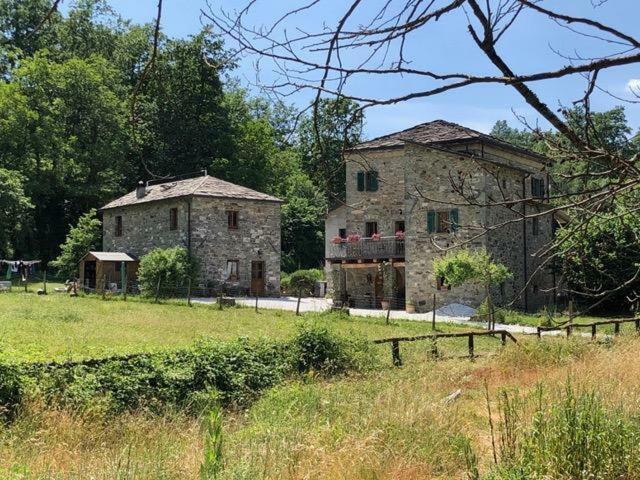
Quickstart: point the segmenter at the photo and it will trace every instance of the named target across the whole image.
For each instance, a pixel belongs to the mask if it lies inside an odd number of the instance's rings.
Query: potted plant
[[[414,313],[416,312],[415,303],[413,300],[409,300],[411,301],[407,301],[405,305],[405,309],[407,313]]]
[[[399,230],[395,232],[395,238],[398,240],[404,240],[405,238],[405,232],[401,230]]]
[[[335,244],[341,244],[343,240],[339,235],[335,235],[331,240],[332,243]]]
[[[359,234],[355,233],[352,233],[347,236],[347,242],[354,243],[360,241],[361,238]]]
[[[371,236],[371,240],[375,241],[379,241],[381,238],[381,234],[379,233],[373,233]]]

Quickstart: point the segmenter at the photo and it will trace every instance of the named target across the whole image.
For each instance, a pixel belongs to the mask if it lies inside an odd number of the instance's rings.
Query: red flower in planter
[[[352,233],[347,236],[347,241],[352,243],[360,241],[361,237],[359,234],[355,233]]]
[[[381,234],[379,233],[373,233],[371,236],[371,240],[377,241],[381,239]]]
[[[341,236],[335,235],[331,240],[332,243],[335,244],[341,244],[343,240]]]
[[[395,232],[395,235],[396,239],[400,240],[404,240],[405,238],[405,232],[401,230],[399,230]]]

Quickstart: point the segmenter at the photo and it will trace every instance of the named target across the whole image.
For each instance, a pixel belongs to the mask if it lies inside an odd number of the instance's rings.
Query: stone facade
[[[541,162],[522,153],[477,141],[440,148],[408,142],[399,147],[378,148],[353,152],[347,157],[346,218],[330,213],[327,219],[327,237],[335,235],[335,228],[343,228],[364,236],[365,222],[377,222],[380,234],[392,236],[399,222],[403,222],[405,232],[404,259],[397,259],[393,266],[402,274],[394,278],[394,286],[383,285],[382,290],[388,298],[390,289],[397,291],[404,286],[402,297],[419,311],[431,310],[433,293],[437,294],[437,304],[460,303],[477,306],[485,296],[481,288],[475,285],[466,285],[450,289],[438,289],[438,281],[432,271],[433,259],[444,254],[445,250],[458,246],[487,249],[495,259],[505,264],[513,274],[513,278],[494,289],[493,296],[499,304],[509,304],[522,309],[535,310],[549,303],[554,280],[550,268],[539,268],[543,260],[540,253],[553,236],[553,217],[543,212],[547,207],[543,200],[517,203],[516,212],[501,206],[485,206],[490,203],[531,197],[531,177],[546,180]],[[331,286],[335,298],[374,296],[375,282],[365,272],[376,271],[385,259],[359,259],[354,262],[332,260],[329,246],[327,250],[327,269],[346,272],[338,288]],[[458,227],[454,232],[440,233],[428,232],[428,212],[449,212],[456,209]],[[362,191],[357,184],[357,171],[377,170],[379,179],[377,191]],[[543,213],[535,220],[509,222],[521,215],[523,207],[527,215],[537,212]],[[463,180],[465,196],[476,199],[469,203],[452,187]],[[337,273],[327,277],[335,281]],[[388,272],[383,278],[391,278]]]
[[[198,261],[200,274],[197,285],[215,290],[221,289],[235,293],[246,294],[251,291],[252,273],[252,262],[255,270],[261,270],[263,281],[263,294],[278,295],[280,291],[281,227],[279,202],[236,198],[221,198],[194,195],[110,208],[103,210],[103,250],[125,252],[139,258],[153,249],[180,246],[187,248]],[[227,214],[228,210],[237,212],[237,228],[229,228]],[[237,262],[237,276],[229,278],[228,261]],[[177,228],[171,230],[170,211],[177,208]],[[122,235],[116,236],[116,216],[122,217]],[[260,269],[257,262],[263,262]]]

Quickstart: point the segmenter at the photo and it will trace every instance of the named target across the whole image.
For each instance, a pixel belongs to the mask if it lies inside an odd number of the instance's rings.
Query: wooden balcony
[[[390,237],[383,237],[377,240],[369,238],[363,238],[357,241],[347,241],[345,240],[340,243],[331,243],[327,255],[327,260],[353,260],[376,259],[381,259],[404,258],[405,254],[405,240],[394,236]]]

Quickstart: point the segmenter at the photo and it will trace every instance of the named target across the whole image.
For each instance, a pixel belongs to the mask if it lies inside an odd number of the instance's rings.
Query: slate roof
[[[545,161],[549,160],[536,153],[509,143],[492,136],[454,123],[441,120],[437,120],[417,125],[408,129],[375,138],[352,147],[352,151],[402,147],[406,141],[427,145],[440,145],[460,143],[479,140],[532,156]]]
[[[135,190],[103,206],[102,210],[163,200],[188,196],[195,196],[263,201],[282,203],[281,199],[207,175],[198,177],[146,186],[146,195],[142,198],[137,198]]]

